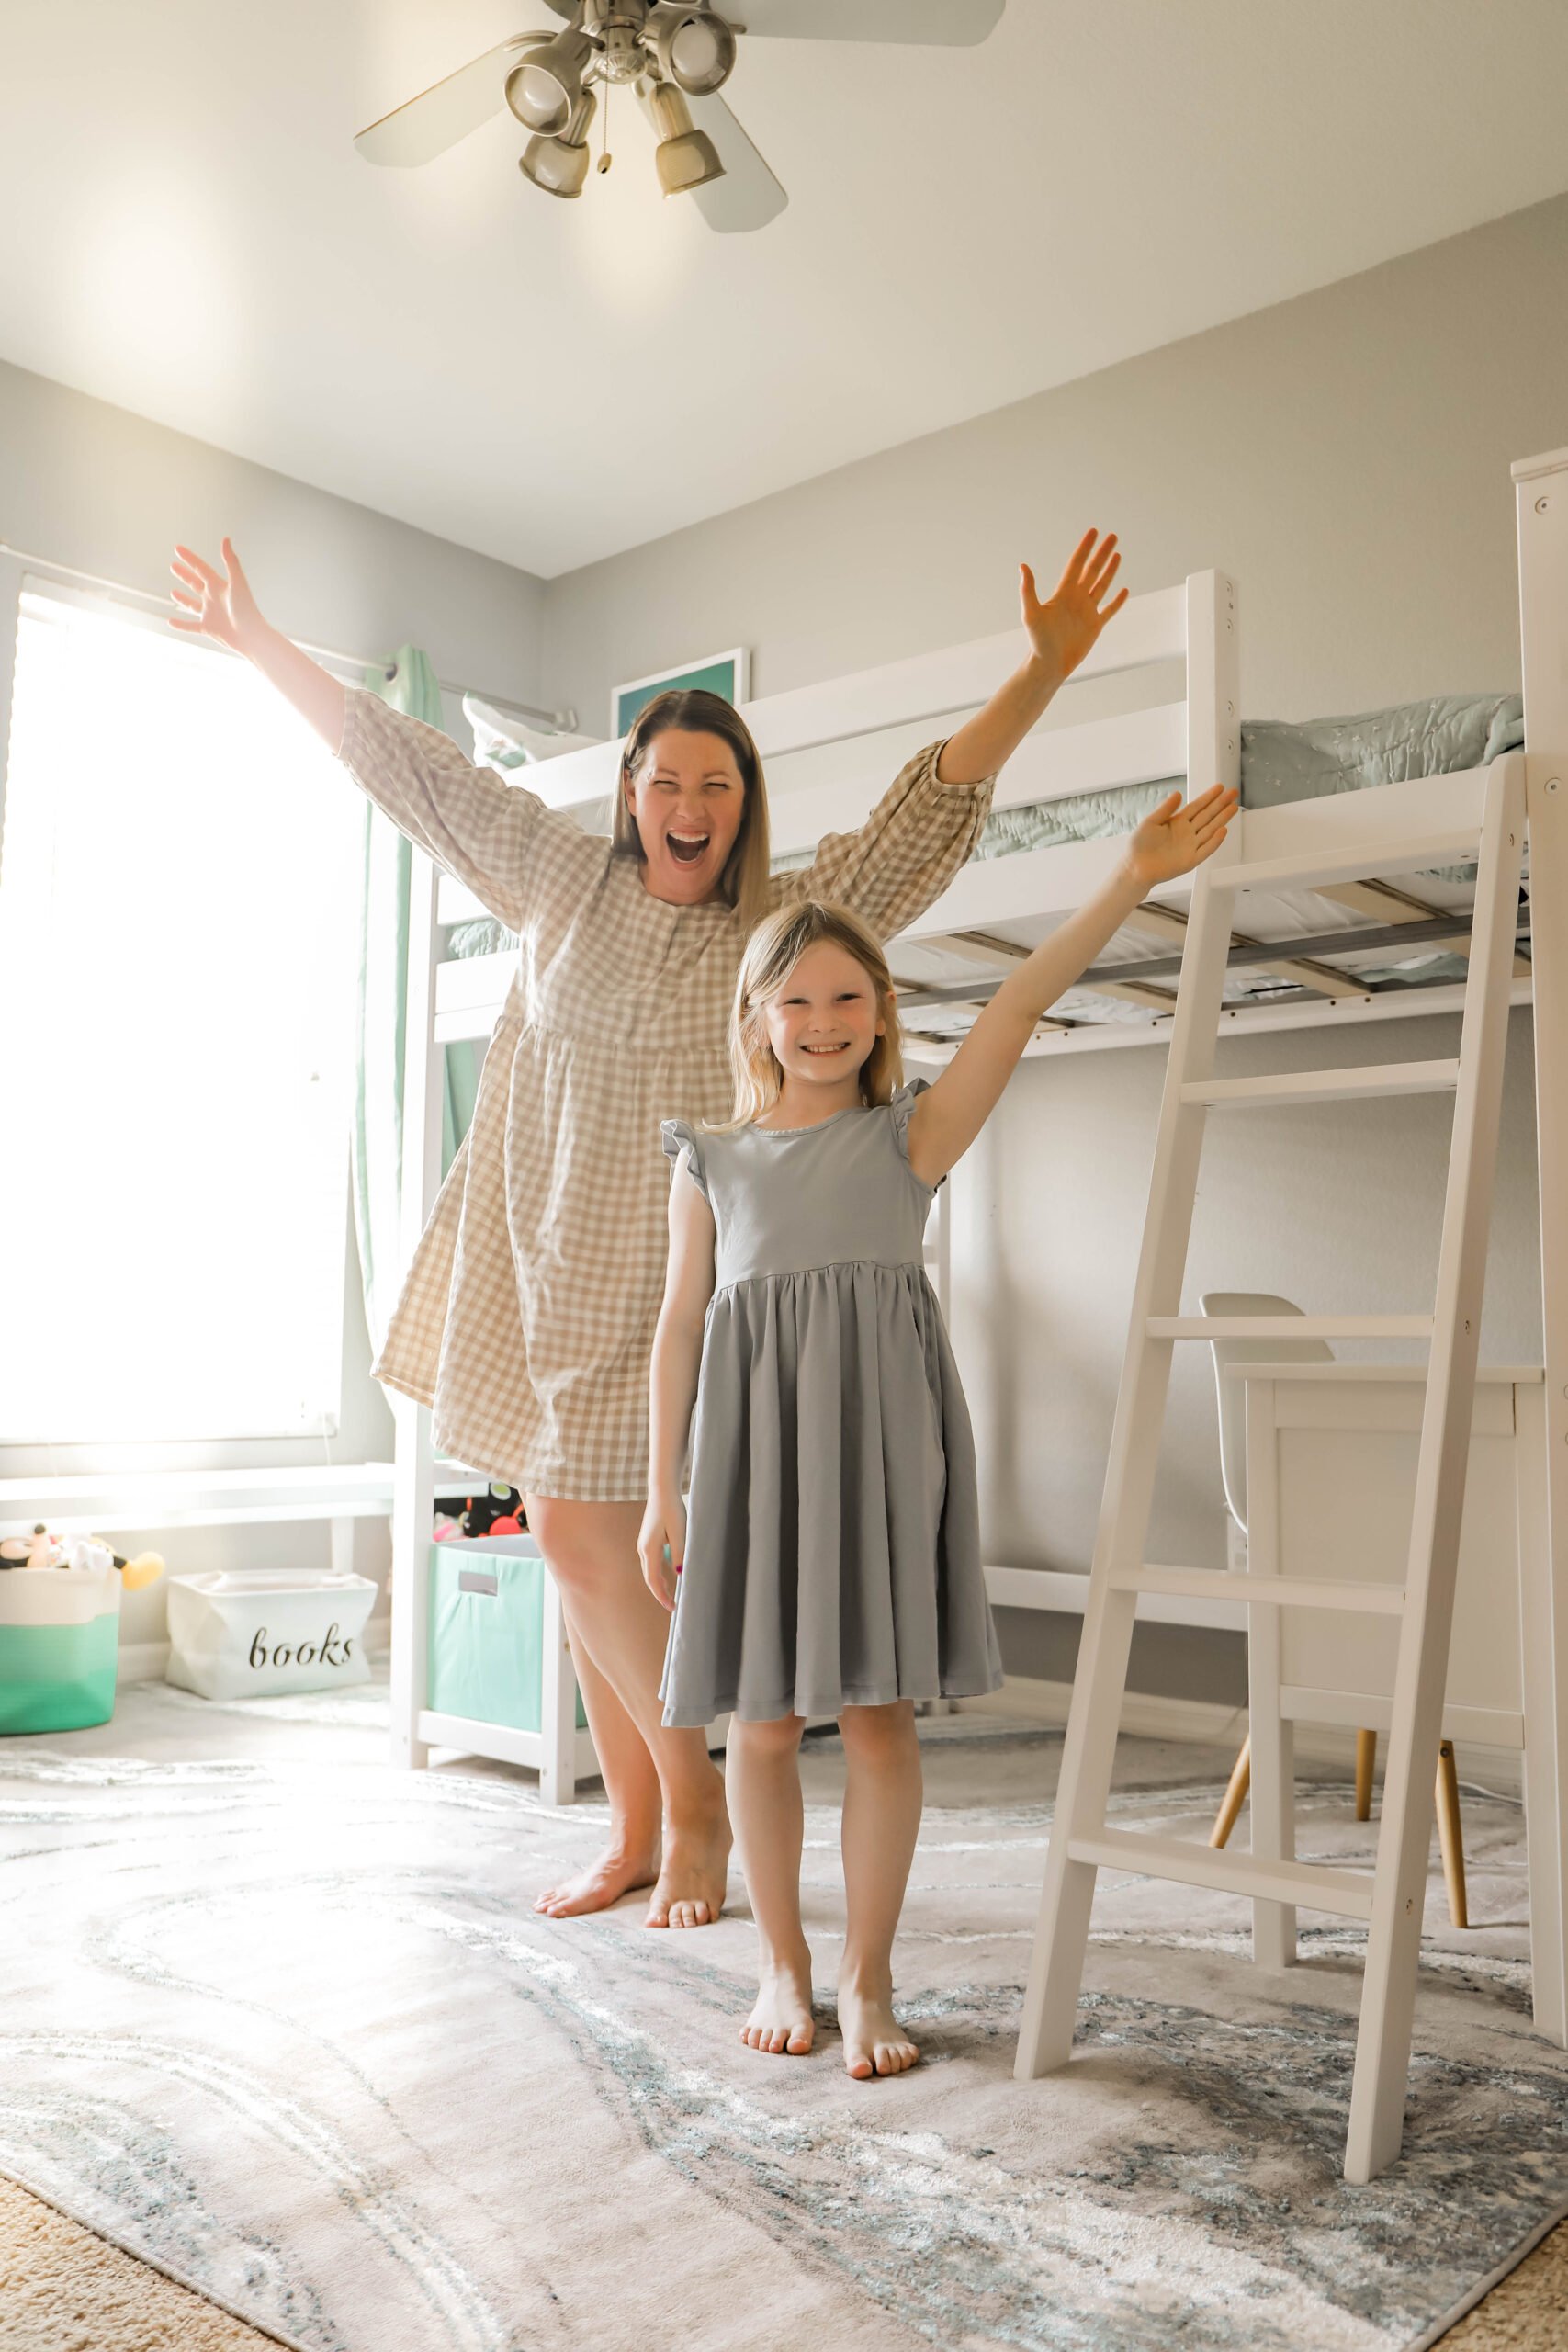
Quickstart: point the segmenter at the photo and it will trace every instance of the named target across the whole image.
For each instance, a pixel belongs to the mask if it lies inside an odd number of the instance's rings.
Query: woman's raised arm
[[[169,616],[176,630],[208,635],[247,659],[299,710],[335,755],[343,741],[347,697],[343,684],[264,619],[230,540],[225,537],[220,543],[226,574],[184,546],[177,546],[171,570],[176,583],[170,594],[180,609]]]
[[[1101,540],[1092,528],[1079,540],[1051,598],[1039,600],[1033,572],[1028,564],[1020,565],[1021,612],[1031,646],[1030,655],[975,717],[959,729],[943,746],[935,774],[940,784],[966,785],[995,775],[1037,722],[1062,684],[1089,652],[1103,628],[1127,601],[1124,588],[1105,605],[1121,561],[1114,532]]]

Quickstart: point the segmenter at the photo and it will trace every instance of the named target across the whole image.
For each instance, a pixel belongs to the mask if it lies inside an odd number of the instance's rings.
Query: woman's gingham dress
[[[520,937],[519,964],[484,1059],[471,1129],[436,1200],[374,1371],[380,1380],[432,1407],[436,1444],[450,1455],[526,1493],[593,1500],[646,1499],[649,1369],[665,1270],[669,1172],[660,1136],[663,1119],[724,1120],[732,1105],[726,1029],[744,938],[738,911],[723,903],[676,908],[645,890],[640,865],[520,786],[471,764],[449,737],[351,688],[339,758],[371,800]],[[937,899],[973,850],[989,808],[993,782],[951,786],[935,781],[938,743],[912,758],[858,831],[824,838],[810,868],[773,877],[774,906],[810,895],[848,903],[883,940],[896,934]]]

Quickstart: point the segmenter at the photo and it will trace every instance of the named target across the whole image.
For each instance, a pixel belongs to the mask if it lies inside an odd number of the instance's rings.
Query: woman
[[[431,1406],[439,1447],[524,1492],[528,1523],[560,1589],[573,1657],[611,1807],[611,1843],[590,1869],[537,1896],[536,1908],[554,1917],[598,1909],[649,1885],[649,1926],[699,1926],[719,1916],[729,1839],[722,1787],[700,1730],[664,1727],[658,1694],[668,1621],[644,1582],[636,1545],[647,1492],[647,1381],[666,1256],[668,1176],[659,1133],[663,1118],[724,1119],[730,1104],[726,1023],[746,934],[761,914],[805,895],[845,902],[886,941],[937,899],[976,846],[998,772],[1126,597],[1107,597],[1121,557],[1089,531],[1046,602],[1021,568],[1029,656],[976,718],[910,761],[858,831],[824,838],[807,870],[771,876],[761,763],[739,715],[712,695],[666,694],[644,710],[625,746],[611,842],[591,835],[527,790],[472,765],[447,737],[333,677],[264,620],[228,538],[221,571],[182,546],[175,550],[173,626],[209,635],[243,655],[296,706],[378,807],[521,937],[518,970],[486,1056],[471,1131],[441,1191],[375,1370],[381,1381]]]

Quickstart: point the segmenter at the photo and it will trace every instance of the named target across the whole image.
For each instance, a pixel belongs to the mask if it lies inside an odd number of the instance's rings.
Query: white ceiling
[[[1368,266],[1568,187],[1568,6],[1556,0],[1012,0],[989,43],[964,51],[745,41],[728,97],[793,197],[782,218],[754,236],[716,238],[686,200],[658,198],[647,130],[627,100],[610,112],[615,168],[565,205],[521,180],[521,130],[505,113],[418,172],[372,168],[350,146],[354,131],[503,37],[552,17],[534,0],[0,0],[0,356],[547,577],[907,439]],[[1484,319],[1455,329],[1495,335],[1506,322]]]

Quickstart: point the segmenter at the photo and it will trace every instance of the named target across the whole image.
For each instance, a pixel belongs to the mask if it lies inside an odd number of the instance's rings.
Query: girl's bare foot
[[[803,1944],[799,1952],[786,1961],[763,1961],[756,2003],[746,2023],[739,2030],[740,2039],[752,2050],[770,2054],[806,2054],[813,2048],[814,2028],[809,1952]]]
[[[852,1981],[840,1981],[838,1993],[838,2010],[846,2072],[857,2081],[899,2074],[913,2067],[920,2053],[894,2016],[889,1983],[867,1989]]]
[[[562,1918],[599,1911],[611,1906],[628,1892],[653,1884],[659,1874],[659,1846],[656,1838],[649,1841],[615,1840],[585,1870],[542,1892],[535,1898],[534,1911],[548,1917]]]
[[[724,1799],[722,1780],[714,1772],[713,1804],[701,1820],[687,1825],[669,1824],[665,1838],[663,1861],[650,1900],[645,1925],[653,1928],[698,1927],[717,1921],[725,1898],[731,1833]]]

